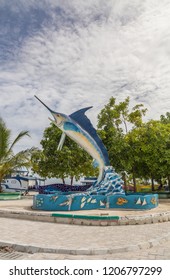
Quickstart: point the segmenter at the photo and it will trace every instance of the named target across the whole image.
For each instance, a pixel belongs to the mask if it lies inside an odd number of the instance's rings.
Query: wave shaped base
[[[158,206],[158,194],[143,194],[139,193],[129,194],[125,194],[125,193],[122,187],[123,182],[120,177],[114,170],[110,167],[105,170],[104,178],[99,184],[95,184],[91,187],[85,192],[77,193],[79,192],[62,192],[60,191],[53,194],[39,194],[34,196],[33,201],[33,209],[39,210],[50,211],[72,211],[81,210],[104,209],[119,209],[142,210],[146,210],[154,208]]]

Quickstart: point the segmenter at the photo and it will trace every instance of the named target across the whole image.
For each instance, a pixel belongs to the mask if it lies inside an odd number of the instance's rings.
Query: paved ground
[[[105,259],[170,259],[170,222],[139,225],[117,226],[100,227],[92,226],[84,226],[61,224],[39,222],[6,218],[0,218],[0,240],[1,246],[7,244],[13,244],[22,245],[26,248],[32,247],[33,254],[24,253],[18,258],[23,259]],[[0,201],[0,209],[22,209],[30,211],[31,199],[28,198],[21,201]],[[159,208],[151,211],[168,211],[170,208],[169,200],[168,202],[160,204]],[[120,215],[127,215],[136,214],[139,212],[122,211]],[[38,253],[36,248],[44,248],[46,252],[42,252]],[[47,251],[54,250],[55,248],[57,253],[47,253]],[[4,259],[2,252],[0,255],[0,259]],[[112,212],[112,216],[117,214]],[[6,258],[8,259],[8,254],[6,254]]]
[[[89,260],[170,260],[170,241],[169,241],[162,244],[153,248],[129,252],[124,252],[112,254],[98,255],[88,256],[82,255],[76,256],[72,255],[60,254],[56,254],[38,253],[26,255],[23,257],[24,259],[37,260],[60,260],[64,259],[71,260],[84,260],[82,259]]]

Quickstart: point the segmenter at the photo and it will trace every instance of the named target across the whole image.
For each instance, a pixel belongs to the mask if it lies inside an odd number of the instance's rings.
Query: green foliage
[[[25,136],[29,136],[28,131],[23,131],[19,133],[12,143],[11,142],[11,132],[6,126],[5,122],[0,118],[0,184],[1,186],[2,179],[7,175],[13,172],[17,169],[22,167],[26,167],[30,166],[30,156],[33,151],[35,151],[35,148],[24,150],[26,151],[21,151],[16,154],[14,154],[13,149],[16,144]]]
[[[170,178],[170,113],[166,112],[165,116],[161,114],[160,121],[151,120],[145,123],[144,123],[142,119],[147,110],[143,106],[143,104],[138,104],[133,107],[131,111],[129,109],[130,101],[129,97],[123,102],[116,104],[116,98],[111,97],[108,104],[102,109],[98,117],[98,125],[99,133],[108,151],[111,163],[118,172],[125,171],[132,175],[135,186],[135,178],[157,179],[161,179],[163,177]]]
[[[160,121],[165,124],[166,124],[170,123],[170,112],[166,112],[165,116],[163,115],[160,116]]]
[[[159,121],[152,120],[135,129],[134,129],[126,136],[126,140],[129,144],[129,148],[132,152],[135,164],[136,170],[136,175],[139,177],[150,178],[159,180],[161,177],[168,176],[170,168],[170,147],[168,148],[170,141],[170,124],[164,124]]]
[[[41,140],[41,144],[43,149],[35,154],[32,158],[33,170],[38,173],[42,176],[51,178],[52,177],[62,178],[64,181],[64,178],[69,177],[78,179],[82,176],[86,175],[87,176],[93,176],[96,174],[96,170],[92,166],[92,160],[90,156],[81,148],[74,142],[68,137],[66,137],[62,150],[57,150],[58,144],[60,140],[62,132],[53,124],[51,124],[50,127],[46,128],[44,132],[43,139]]]
[[[103,108],[98,116],[98,130],[105,145],[108,151],[111,165],[113,165],[117,172],[124,171],[131,172],[135,173],[136,163],[136,159],[134,156],[134,152],[132,147],[127,141],[126,135],[129,133],[130,129],[142,126],[142,118],[145,114],[146,110],[143,106],[143,104],[138,104],[132,108],[131,112],[129,108],[130,102],[130,98],[128,97],[122,102],[116,104],[116,99],[113,97],[111,97],[107,105]]]
[[[114,127],[117,131],[123,132],[124,129],[126,134],[128,131],[128,126],[129,126],[133,125],[134,127],[139,126],[142,124],[142,118],[146,113],[147,109],[143,108],[143,104],[138,104],[132,108],[131,112],[129,112],[129,107],[130,99],[128,96],[125,100],[125,101],[118,103],[120,104],[116,104],[116,99],[113,97],[111,97],[108,104],[102,109],[98,116],[98,129],[102,129],[110,127]]]

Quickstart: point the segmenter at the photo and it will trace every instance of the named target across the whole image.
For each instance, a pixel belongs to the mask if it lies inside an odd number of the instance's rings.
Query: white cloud
[[[115,96],[118,102],[124,100],[127,96],[131,97],[132,104],[143,103],[149,108],[148,117],[157,118],[169,110],[170,104],[169,92],[170,86],[170,68],[169,64],[170,54],[170,25],[169,21],[170,5],[169,0],[147,0],[143,1],[113,0],[106,1],[102,0],[42,1],[18,1],[0,1],[0,5],[11,11],[9,21],[13,21],[13,27],[16,31],[15,38],[11,37],[13,28],[0,20],[0,31],[6,28],[6,34],[2,33],[2,40],[1,44],[6,46],[7,53],[1,53],[2,61],[0,75],[0,105],[1,115],[11,129],[17,132],[28,128],[33,139],[25,142],[21,147],[34,144],[38,145],[45,127],[49,125],[48,118],[49,114],[43,106],[34,98],[34,94],[38,95],[49,107],[68,114],[82,107],[93,105],[94,107],[87,114],[95,125],[100,110],[108,101],[111,96]],[[21,12],[25,15],[32,12],[32,16],[26,17],[25,21],[22,15],[19,21],[12,19],[12,15],[16,15]],[[6,4],[13,3],[7,8]],[[36,12],[41,10],[40,15]]]

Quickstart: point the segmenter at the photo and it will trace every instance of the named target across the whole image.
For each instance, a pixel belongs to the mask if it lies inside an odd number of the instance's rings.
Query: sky
[[[0,0],[0,115],[12,133],[13,138],[22,130],[30,131],[31,138],[26,138],[17,144],[17,151],[35,146],[40,147],[40,143],[44,129],[50,125],[49,117],[51,117],[49,111],[33,96],[36,95],[53,110],[67,114],[88,106],[94,106],[86,113],[95,127],[97,122],[97,116],[102,108],[107,104],[111,96],[115,97],[117,102],[123,101],[129,95],[131,106],[141,103],[148,109],[147,118],[159,119],[160,115],[170,111],[170,25],[170,0],[165,0],[59,0]]]

